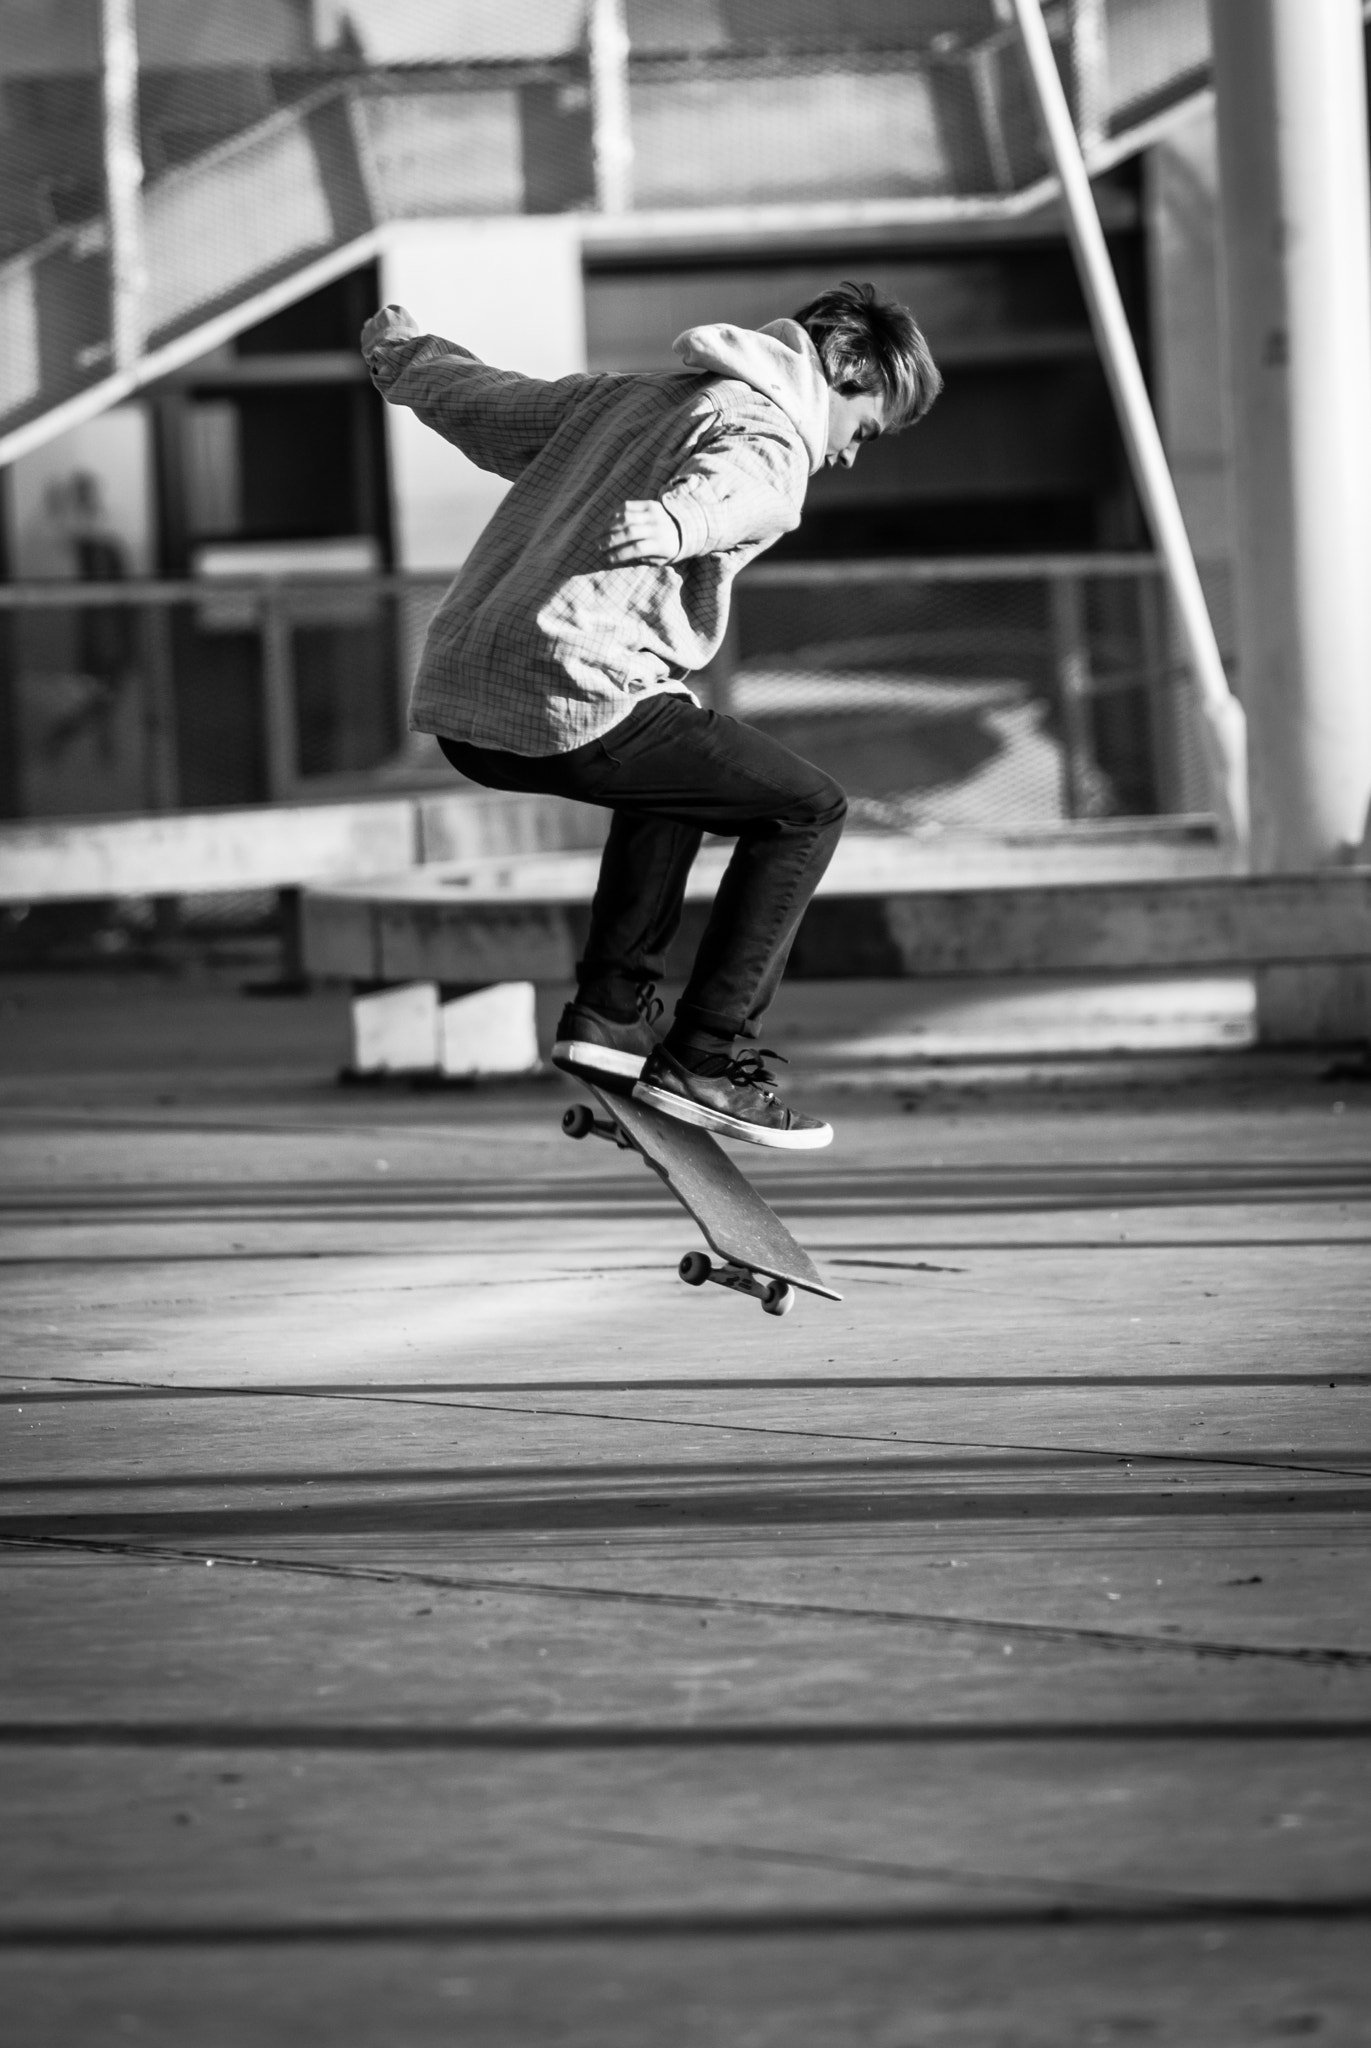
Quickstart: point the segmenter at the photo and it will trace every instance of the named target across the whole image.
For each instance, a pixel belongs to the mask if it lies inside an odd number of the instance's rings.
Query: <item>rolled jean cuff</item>
[[[611,969],[599,971],[578,962],[577,971],[577,997],[590,1007],[614,1015],[636,1015],[639,990],[645,978],[641,973],[633,975]]]
[[[696,1030],[718,1038],[734,1038],[748,1034],[747,1018],[740,1019],[678,1001],[673,1016],[673,1031],[687,1034]]]

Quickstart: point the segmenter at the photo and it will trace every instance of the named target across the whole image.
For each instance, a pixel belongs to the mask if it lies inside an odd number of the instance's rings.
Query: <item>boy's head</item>
[[[860,442],[916,423],[931,407],[943,384],[922,331],[909,310],[895,301],[881,298],[873,285],[845,282],[818,295],[794,315],[814,344],[831,391],[828,461],[850,466]]]

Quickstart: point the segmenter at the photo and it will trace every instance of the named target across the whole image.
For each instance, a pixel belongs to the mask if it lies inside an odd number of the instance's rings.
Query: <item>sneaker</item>
[[[659,1042],[655,1027],[664,1007],[652,983],[643,983],[638,992],[638,1015],[629,1021],[615,1020],[577,999],[566,1005],[559,1022],[551,1056],[558,1069],[610,1085],[617,1083],[630,1085],[638,1079],[646,1060]]]
[[[775,1092],[775,1078],[763,1064],[765,1059],[782,1057],[763,1048],[712,1061],[718,1072],[692,1072],[659,1043],[632,1091],[634,1098],[671,1117],[726,1136],[769,1147],[789,1149],[817,1149],[830,1143],[834,1134],[829,1123],[783,1106]]]

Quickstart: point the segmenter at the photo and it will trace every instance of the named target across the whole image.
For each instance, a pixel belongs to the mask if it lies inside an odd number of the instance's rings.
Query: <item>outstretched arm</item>
[[[450,441],[480,467],[511,480],[517,477],[556,431],[592,379],[575,375],[548,382],[489,367],[462,346],[422,330],[404,307],[388,304],[368,320],[361,333],[361,349],[376,385],[388,402],[408,406],[424,423]]]

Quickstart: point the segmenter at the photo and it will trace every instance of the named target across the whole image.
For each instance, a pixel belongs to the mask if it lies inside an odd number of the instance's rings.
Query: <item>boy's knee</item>
[[[820,779],[794,784],[779,800],[771,816],[772,822],[786,832],[817,833],[826,837],[840,832],[848,810],[848,799],[840,785],[828,775],[812,770]]]
[[[812,799],[812,815],[816,824],[825,829],[841,830],[848,811],[848,800],[843,788],[830,778],[826,778]]]

